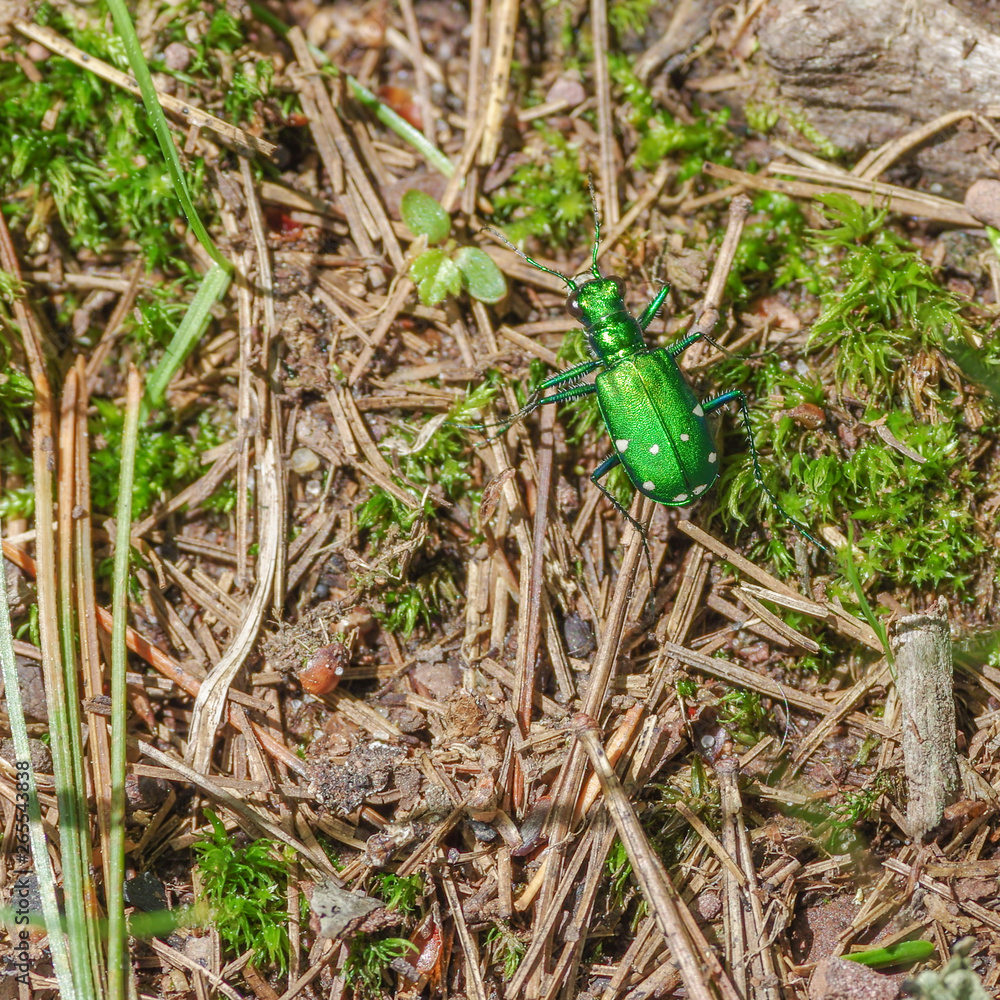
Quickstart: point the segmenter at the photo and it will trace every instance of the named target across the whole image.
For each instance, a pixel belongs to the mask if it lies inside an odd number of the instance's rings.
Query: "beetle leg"
[[[623,516],[633,527],[641,537],[650,578],[650,594],[651,598],[655,583],[653,576],[651,557],[645,528],[637,521],[599,481],[615,467],[621,463],[617,453],[611,453],[594,471],[590,477],[592,483],[601,491],[617,512]]]
[[[703,338],[702,333],[693,333],[677,343],[667,348],[667,351],[671,358],[675,358],[695,342]]]
[[[653,299],[647,306],[638,319],[641,330],[645,330],[661,307],[670,290],[669,284],[663,286]]]
[[[498,429],[497,433],[488,437],[484,443],[488,443],[497,439],[511,427],[543,405],[568,401],[597,392],[594,384],[586,384],[572,387],[561,392],[545,397],[539,395],[544,386],[536,390],[527,404],[520,410],[494,425],[489,425]],[[486,429],[487,425],[479,425],[472,428],[478,430]]]
[[[754,478],[777,511],[806,538],[811,541],[823,551],[827,551],[826,547],[811,535],[806,527],[789,513],[782,505],[775,495],[765,483],[760,465],[747,402],[745,394],[739,390],[730,390],[710,400],[702,402],[703,411],[708,414],[735,400],[739,405],[750,448]]]
[[[590,359],[547,378],[539,385],[535,392],[539,393],[549,388],[581,379],[597,368],[603,366],[603,362],[597,359]]]
[[[601,491],[617,512],[627,519],[645,540],[645,532],[641,524],[635,520],[616,498],[598,481],[607,475],[612,469],[621,464],[620,457],[613,453],[606,458],[590,476],[591,482]]]
[[[734,357],[733,353],[703,332],[696,332],[689,335],[677,343],[666,349],[669,355],[674,359],[695,342],[699,340],[704,340],[723,354],[729,357]]]

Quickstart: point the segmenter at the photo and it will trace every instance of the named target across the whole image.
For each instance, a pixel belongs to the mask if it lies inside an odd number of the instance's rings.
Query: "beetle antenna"
[[[504,234],[489,226],[483,226],[481,230],[491,234],[498,239],[517,255],[536,268],[559,278],[573,291],[577,291],[577,285],[574,281],[558,271],[550,268],[536,261],[514,245]]]
[[[594,239],[592,253],[592,266],[591,271],[597,279],[603,278],[598,266],[598,257],[600,241],[600,218],[594,186],[593,175],[588,173],[588,184],[592,205],[595,226],[594,233]]]

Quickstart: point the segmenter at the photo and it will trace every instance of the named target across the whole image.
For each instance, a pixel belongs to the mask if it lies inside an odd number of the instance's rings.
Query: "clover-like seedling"
[[[507,293],[507,285],[504,276],[490,256],[478,247],[467,246],[459,248],[454,240],[450,239],[451,218],[434,198],[421,191],[411,189],[404,194],[401,203],[401,213],[403,221],[415,236],[425,235],[429,246],[411,265],[410,276],[416,284],[421,302],[429,306],[438,305],[448,294],[457,295],[464,289],[470,296],[488,304],[499,302]]]

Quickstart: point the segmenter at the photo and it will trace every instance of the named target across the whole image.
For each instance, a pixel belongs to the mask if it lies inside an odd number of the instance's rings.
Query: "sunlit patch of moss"
[[[819,291],[819,281],[809,244],[807,224],[798,205],[788,196],[771,192],[759,192],[754,196],[750,215],[745,225],[728,279],[727,288],[730,295],[737,300],[747,300],[760,279],[766,280],[768,287],[775,290],[796,281],[815,294]]]
[[[657,167],[668,155],[680,163],[678,179],[682,181],[700,172],[705,161],[726,162],[736,141],[726,125],[730,116],[728,108],[712,114],[699,115],[693,123],[680,122],[664,108],[659,106],[648,89],[636,76],[630,58],[621,53],[610,53],[608,59],[609,69],[613,80],[632,109],[632,122],[641,138],[634,155],[636,164],[645,168]]]
[[[490,197],[495,211],[494,220],[501,223],[507,236],[517,245],[532,236],[542,238],[550,245],[573,246],[584,237],[587,225],[593,214],[586,173],[581,167],[577,148],[561,132],[536,124],[534,136],[530,137],[525,151],[532,161],[518,167],[505,185]]]
[[[812,236],[819,252],[832,259],[825,276],[821,315],[810,340],[809,362],[832,369],[834,387],[824,387],[807,371],[803,376],[775,358],[725,360],[712,372],[719,385],[742,387],[751,396],[751,421],[766,480],[790,513],[810,526],[856,524],[859,572],[865,580],[888,578],[903,586],[948,586],[956,595],[967,593],[983,568],[987,548],[977,511],[994,489],[968,459],[985,435],[994,434],[992,408],[942,377],[937,386],[914,387],[909,360],[918,355],[959,382],[945,359],[959,344],[968,345],[968,323],[956,298],[938,284],[919,254],[888,228],[883,215],[844,197],[826,199],[834,228]],[[765,554],[786,572],[794,569],[787,531],[755,481],[740,420],[729,419],[719,502],[726,521],[745,524],[756,518],[769,526]],[[847,424],[840,436],[824,428],[806,429],[784,414],[803,402],[826,410],[835,392],[854,396],[854,403],[835,418]],[[975,361],[988,375],[998,370],[997,348],[986,345],[973,351]],[[973,429],[965,417],[970,404],[983,424]],[[919,410],[914,395],[924,391]]]

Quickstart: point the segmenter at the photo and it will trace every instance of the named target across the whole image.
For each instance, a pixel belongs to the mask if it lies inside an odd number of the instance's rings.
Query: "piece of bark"
[[[755,60],[756,86],[717,94],[726,103],[756,102],[776,110],[782,122],[794,121],[797,115],[853,158],[949,112],[966,109],[983,110],[996,105],[1000,87],[1000,26],[995,12],[980,0],[967,0],[961,6],[939,0],[774,0],[764,6],[756,27],[759,50]],[[940,182],[949,196],[959,196],[976,178],[994,174],[976,148],[992,143],[990,134],[967,121],[938,133],[901,162],[919,168],[926,183]],[[806,145],[794,128],[785,133],[796,145]]]
[[[945,808],[956,800],[960,789],[959,767],[956,751],[956,726],[953,687],[952,650],[949,623],[943,615],[920,614],[903,617],[893,626],[890,643],[894,655],[902,718],[902,748],[908,789],[907,822],[909,835],[919,842],[942,822]]]

